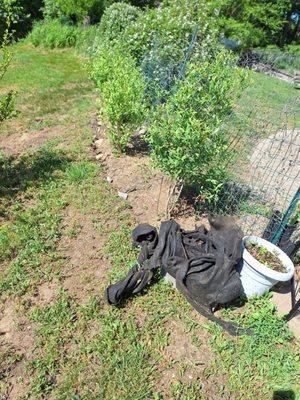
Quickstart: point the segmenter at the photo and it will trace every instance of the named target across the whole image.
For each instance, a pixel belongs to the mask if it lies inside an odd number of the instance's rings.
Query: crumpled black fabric
[[[216,217],[210,219],[210,231],[202,226],[193,231],[184,231],[178,223],[173,220],[166,221],[161,224],[159,235],[154,227],[146,224],[142,224],[135,228],[132,234],[133,245],[141,247],[138,263],[129,271],[125,279],[107,287],[105,296],[109,304],[118,304],[133,294],[139,293],[152,279],[156,269],[160,267],[163,273],[168,273],[175,279],[177,289],[182,292],[195,309],[203,315],[213,321],[218,323],[231,334],[238,334],[239,329],[234,324],[223,321],[215,317],[212,313],[217,307],[233,301],[240,295],[242,287],[240,278],[236,267],[242,256],[240,243],[243,235],[240,229],[228,217]]]
[[[141,246],[141,251],[138,258],[138,262],[130,269],[125,278],[114,284],[107,287],[105,293],[105,298],[109,304],[114,305],[121,303],[124,300],[134,294],[141,292],[144,287],[150,282],[158,266],[151,267],[150,262],[158,242],[158,234],[156,228],[153,227],[147,224],[141,224],[132,231],[132,240],[133,246]]]

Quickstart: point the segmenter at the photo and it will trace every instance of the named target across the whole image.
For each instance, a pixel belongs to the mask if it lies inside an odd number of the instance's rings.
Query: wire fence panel
[[[278,78],[272,78],[253,72],[253,76],[268,88],[269,80],[272,80],[270,87],[275,88],[277,83],[280,91],[284,94],[284,90],[290,88],[286,103],[278,102],[276,90],[261,96],[262,90],[256,95],[251,87],[244,95],[231,116],[223,127],[231,139],[228,151],[231,156],[229,164],[231,175],[231,181],[225,184],[218,204],[208,208],[208,212],[233,215],[246,234],[253,234],[274,240],[276,231],[281,227],[281,234],[276,240],[284,240],[285,228],[281,226],[282,220],[287,209],[291,207],[289,218],[283,222],[288,225],[296,211],[299,197],[295,197],[300,185],[300,100],[299,91],[295,89],[291,97],[292,84],[277,82]],[[296,219],[293,232],[298,228]]]
[[[227,135],[228,147],[225,156],[227,161],[230,179],[223,186],[217,203],[209,204],[197,193],[196,207],[199,213],[226,214],[234,217],[246,234],[255,234],[277,242],[285,242],[284,246],[296,247],[289,239],[298,232],[300,210],[296,208],[300,197],[296,195],[300,185],[300,94],[296,87],[294,77],[300,69],[300,56],[264,50],[260,51],[243,53],[238,60],[238,65],[249,70],[250,85],[243,94],[231,114],[221,127]],[[186,66],[196,48],[198,27],[190,35],[189,44],[182,52],[183,56],[181,61],[176,61],[172,58],[162,57],[159,38],[150,54],[141,61],[142,71],[146,78],[147,88],[146,95],[153,106],[166,102],[169,96],[176,92],[176,83],[184,79]],[[185,193],[181,186],[180,193]],[[294,217],[298,210],[298,216]]]

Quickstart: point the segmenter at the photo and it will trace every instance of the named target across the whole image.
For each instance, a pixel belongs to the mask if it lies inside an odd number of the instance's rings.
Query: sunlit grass
[[[235,338],[228,337],[220,328],[197,317],[183,297],[158,277],[157,282],[141,295],[127,301],[124,307],[110,307],[103,301],[103,292],[106,285],[122,277],[135,261],[137,253],[131,246],[131,232],[136,223],[127,204],[118,197],[101,175],[102,167],[94,162],[90,149],[92,134],[90,120],[94,112],[93,89],[72,50],[47,52],[18,44],[13,68],[4,80],[5,86],[17,85],[19,90],[19,106],[23,111],[17,118],[23,129],[44,129],[34,118],[39,115],[62,133],[60,139],[13,157],[2,156],[0,160],[1,205],[0,254],[1,263],[0,284],[3,307],[5,300],[16,303],[20,315],[35,330],[35,345],[22,355],[12,346],[0,354],[1,377],[0,396],[5,397],[9,391],[11,371],[21,363],[26,366],[23,378],[29,399],[136,400],[161,399],[200,400],[217,398],[228,399],[251,399],[270,400],[277,389],[297,395],[295,386],[297,361],[296,346],[284,323],[266,298],[250,302],[242,308],[224,310],[223,317],[253,328],[254,336]],[[64,287],[65,268],[70,267],[68,257],[60,246],[63,241],[75,240],[80,223],[75,218],[67,231],[64,225],[68,207],[85,216],[92,229],[101,235],[104,243],[99,243],[99,253],[106,271],[102,278],[95,278],[98,292],[92,296],[86,294],[81,302]],[[165,351],[171,339],[172,329],[170,321],[178,324],[190,343],[201,348],[201,343],[215,360],[200,371],[195,359],[188,362],[167,357]],[[39,304],[36,294],[41,284],[54,281],[58,287],[58,293],[54,300]],[[8,134],[14,132],[15,120],[10,120],[5,125]],[[208,382],[213,388],[213,395],[209,397],[202,387]],[[163,388],[165,374],[178,371]],[[186,379],[192,370],[197,375]],[[212,378],[224,375],[224,380]]]

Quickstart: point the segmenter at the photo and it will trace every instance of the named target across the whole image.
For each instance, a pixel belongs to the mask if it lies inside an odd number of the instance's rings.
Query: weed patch
[[[246,392],[249,399],[254,399],[260,396],[266,396],[274,389],[289,389],[295,385],[295,379],[299,358],[299,354],[293,352],[293,336],[289,330],[281,317],[277,315],[275,306],[269,302],[270,294],[263,297],[251,299],[245,306],[243,310],[239,312],[233,308],[223,311],[223,315],[232,319],[243,326],[250,327],[253,332],[253,336],[244,336],[235,340],[226,338],[219,332],[215,331],[215,335],[212,341],[212,348],[220,355],[220,359],[216,368],[222,368],[223,372],[230,370],[228,382],[230,388],[233,393]]]

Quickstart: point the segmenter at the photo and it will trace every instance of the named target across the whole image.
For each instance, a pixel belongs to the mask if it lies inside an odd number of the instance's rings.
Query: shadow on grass
[[[275,390],[273,394],[273,400],[294,400],[296,399],[295,394],[293,390]]]
[[[62,150],[54,149],[49,145],[41,148],[37,151],[31,154],[26,154],[19,157],[0,155],[0,203],[5,199],[8,200],[12,199],[32,186],[38,186],[43,183],[52,179],[53,175],[55,171],[64,171],[71,160]]]

